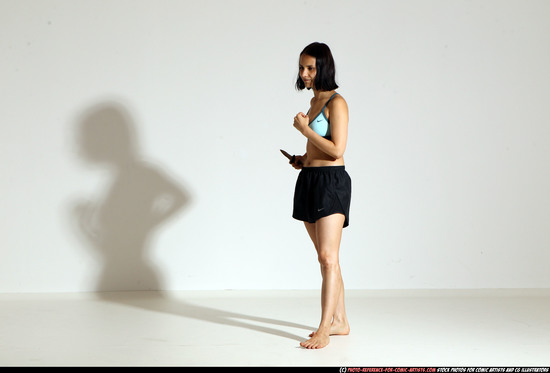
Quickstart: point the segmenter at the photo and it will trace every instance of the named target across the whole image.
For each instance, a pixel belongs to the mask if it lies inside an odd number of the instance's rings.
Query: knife
[[[295,155],[291,155],[287,152],[281,149],[280,148],[281,153],[287,158],[289,159],[289,163],[292,164],[295,162],[296,157]]]

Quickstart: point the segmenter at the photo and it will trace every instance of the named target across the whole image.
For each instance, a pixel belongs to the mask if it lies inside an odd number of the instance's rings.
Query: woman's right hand
[[[303,166],[306,158],[306,155],[302,156],[298,155],[296,155],[293,164],[291,161],[290,164],[296,169],[302,169]]]

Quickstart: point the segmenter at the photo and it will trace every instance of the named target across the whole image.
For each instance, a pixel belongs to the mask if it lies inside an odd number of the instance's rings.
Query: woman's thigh
[[[305,222],[305,226],[318,254],[329,255],[337,257],[341,240],[343,223],[346,217],[342,214],[333,214],[319,219],[314,223]]]
[[[318,247],[317,242],[316,223],[314,223],[304,222],[304,224],[308,233],[309,236],[313,243],[316,250],[317,250]]]

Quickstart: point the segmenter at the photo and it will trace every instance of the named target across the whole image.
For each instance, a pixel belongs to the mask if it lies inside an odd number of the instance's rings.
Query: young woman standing
[[[331,335],[348,335],[350,330],[344,303],[344,287],[339,264],[339,251],[343,227],[348,227],[351,196],[351,180],[345,169],[343,156],[346,148],[348,129],[348,108],[345,99],[334,91],[339,87],[335,81],[335,66],[332,54],[328,46],[322,43],[311,43],[300,53],[299,73],[296,83],[297,90],[314,90],[308,114],[298,113],[294,119],[294,127],[307,139],[306,154],[295,157],[292,166],[301,170],[295,187],[293,217],[304,222],[307,231],[316,249],[322,276],[321,305],[321,319],[318,329],[310,335],[310,339],[301,343],[302,347],[313,349],[322,348],[329,344]]]

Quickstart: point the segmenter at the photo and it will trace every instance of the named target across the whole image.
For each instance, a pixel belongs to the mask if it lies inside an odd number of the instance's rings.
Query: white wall
[[[353,183],[351,226],[345,229],[340,258],[347,288],[549,288],[550,236],[550,70],[550,1],[486,1],[274,1],[0,0],[0,88],[1,229],[0,292],[52,292],[133,289],[303,289],[320,287],[319,266],[302,224],[290,218],[296,172],[286,164],[278,149],[303,153],[306,141],[292,126],[292,116],[306,109],[311,93],[293,89],[299,51],[312,40],[328,43],[336,59],[340,91],[350,106],[349,140],[346,161]],[[167,220],[154,220],[177,199],[183,207]],[[150,210],[151,202],[166,196]],[[101,125],[90,131],[90,122]]]

